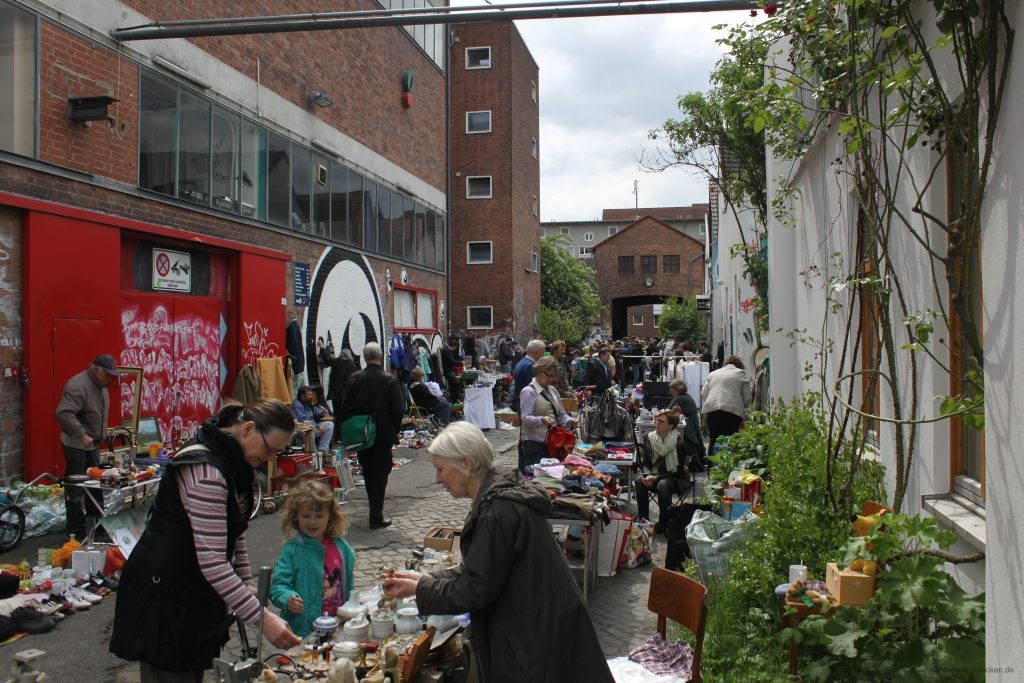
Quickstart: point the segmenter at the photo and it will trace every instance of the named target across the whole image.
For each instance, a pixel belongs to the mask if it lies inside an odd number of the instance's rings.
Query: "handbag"
[[[572,451],[576,443],[576,437],[573,431],[561,426],[555,425],[549,428],[545,440],[546,451],[549,456],[562,460]],[[547,396],[547,392],[544,391],[539,394],[544,397],[552,407],[556,420],[558,415],[558,406]]]
[[[372,414],[353,415],[341,423],[341,445],[347,451],[362,451],[371,448],[376,438],[376,424]]]

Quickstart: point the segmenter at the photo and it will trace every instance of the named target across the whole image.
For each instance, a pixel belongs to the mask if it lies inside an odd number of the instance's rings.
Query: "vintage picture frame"
[[[116,368],[120,375],[119,413],[121,417],[121,426],[129,429],[134,437],[137,433],[141,407],[142,382],[144,374],[142,367],[132,367],[120,366]],[[124,409],[126,401],[131,401],[131,415],[126,417]]]

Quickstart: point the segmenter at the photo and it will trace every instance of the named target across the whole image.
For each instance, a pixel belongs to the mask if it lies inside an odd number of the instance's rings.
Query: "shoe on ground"
[[[102,601],[102,597],[96,593],[89,590],[83,586],[78,586],[70,588],[76,595],[92,604],[97,604]]]
[[[379,529],[388,527],[392,525],[392,520],[389,518],[383,518],[380,520],[375,522],[371,521],[369,525],[369,529]]]
[[[76,610],[81,610],[88,609],[92,603],[76,595],[73,589],[68,588],[62,594],[63,598]]]
[[[53,603],[58,605],[59,612],[65,615],[69,615],[73,614],[77,611],[68,599],[61,594],[51,594],[47,602]]]
[[[11,617],[14,621],[19,631],[24,631],[31,634],[37,634],[46,633],[53,630],[56,625],[56,621],[51,617],[45,616],[38,610],[28,606],[24,606],[16,609],[11,613]]]

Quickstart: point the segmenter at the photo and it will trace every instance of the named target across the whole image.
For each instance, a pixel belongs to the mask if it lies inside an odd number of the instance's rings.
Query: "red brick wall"
[[[654,323],[653,304],[646,304],[627,307],[627,319],[626,334],[631,337],[654,337],[659,336],[658,330]],[[642,315],[642,325],[635,325],[633,321],[635,315]]]
[[[138,67],[134,63],[95,43],[67,32],[47,21],[40,21],[40,61],[39,118],[42,131],[40,138],[40,158],[44,161],[135,186],[137,178],[138,137],[137,116]],[[118,99],[108,109],[108,114],[114,118],[114,122],[94,121],[88,125],[69,121],[69,97],[107,95]]]
[[[21,271],[22,256],[21,221],[21,211],[0,206],[0,480],[7,481],[20,473],[23,424],[23,417],[21,384],[18,378],[6,376],[6,368],[21,368],[23,360],[22,288]]]
[[[452,186],[450,220],[452,228],[451,307],[452,330],[458,332],[467,326],[466,306],[493,306],[495,329],[529,338],[532,332],[532,315],[539,307],[540,293],[539,273],[528,272],[533,248],[539,250],[539,220],[532,212],[532,197],[539,194],[539,168],[530,151],[529,139],[538,135],[539,117],[537,104],[531,100],[530,83],[537,81],[537,70],[514,26],[508,23],[454,25],[457,38],[451,53]],[[489,174],[492,178],[492,199],[466,200],[466,176]],[[492,265],[466,265],[466,242],[492,241]],[[492,111],[492,132],[485,134],[465,134],[466,111]],[[491,46],[491,69],[465,70],[465,48]]]
[[[445,76],[400,27],[383,27],[340,30],[248,35],[190,39],[196,46],[256,81],[258,58],[261,84],[296,105],[310,110],[319,118],[436,187],[445,188]],[[208,18],[229,15],[269,15],[334,11],[380,9],[370,0],[323,1],[281,0],[237,3],[235,11],[225,11],[224,3],[207,0],[186,0],[170,3],[159,0],[128,0],[124,3],[154,20]],[[414,107],[404,109],[401,102],[401,77],[404,69],[414,68]],[[308,107],[308,94],[315,90],[323,90],[334,100],[333,107]]]
[[[703,270],[700,262],[692,268],[692,279],[687,267],[692,259],[703,256],[704,248],[700,242],[682,234],[658,220],[647,217],[634,223],[594,248],[594,263],[602,305],[609,306],[613,300],[625,297],[641,296],[676,297],[700,293],[703,287]],[[663,270],[663,257],[666,253],[679,255],[680,266],[678,274],[666,274]],[[630,275],[618,275],[618,259],[619,255],[631,255],[634,259],[634,273]],[[657,272],[649,275],[641,272],[640,259],[642,255],[657,255]],[[643,282],[647,276],[653,278],[653,286],[648,289]]]

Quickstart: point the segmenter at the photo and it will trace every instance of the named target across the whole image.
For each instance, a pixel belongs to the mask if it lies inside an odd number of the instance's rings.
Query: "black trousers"
[[[743,422],[743,418],[731,412],[719,410],[710,412],[705,415],[706,423],[709,435],[709,443],[707,453],[709,458],[713,456],[716,441],[718,437],[731,435],[738,432]]]
[[[529,440],[520,440],[519,445],[519,460],[518,464],[520,471],[523,475],[532,474],[532,465],[539,463],[541,459],[549,457],[547,451],[545,443]]]
[[[392,444],[379,436],[371,448],[359,452],[357,457],[363,474],[365,487],[369,504],[369,523],[374,524],[384,521],[383,506],[389,476],[393,467],[392,452]]]
[[[84,491],[78,486],[66,486],[65,493],[67,534],[74,534],[80,542],[85,536],[86,511],[85,507],[86,499]],[[84,475],[88,467],[98,466],[98,449],[86,450],[72,447],[62,444],[63,453],[66,461],[65,477],[76,474]],[[89,516],[102,517],[102,511],[90,505]]]
[[[672,497],[678,492],[682,492],[681,483],[674,477],[661,477],[655,482],[654,486],[659,508],[659,522],[664,523],[668,509],[672,506]],[[643,477],[638,477],[634,482],[638,517],[650,521],[650,491],[643,482]]]

